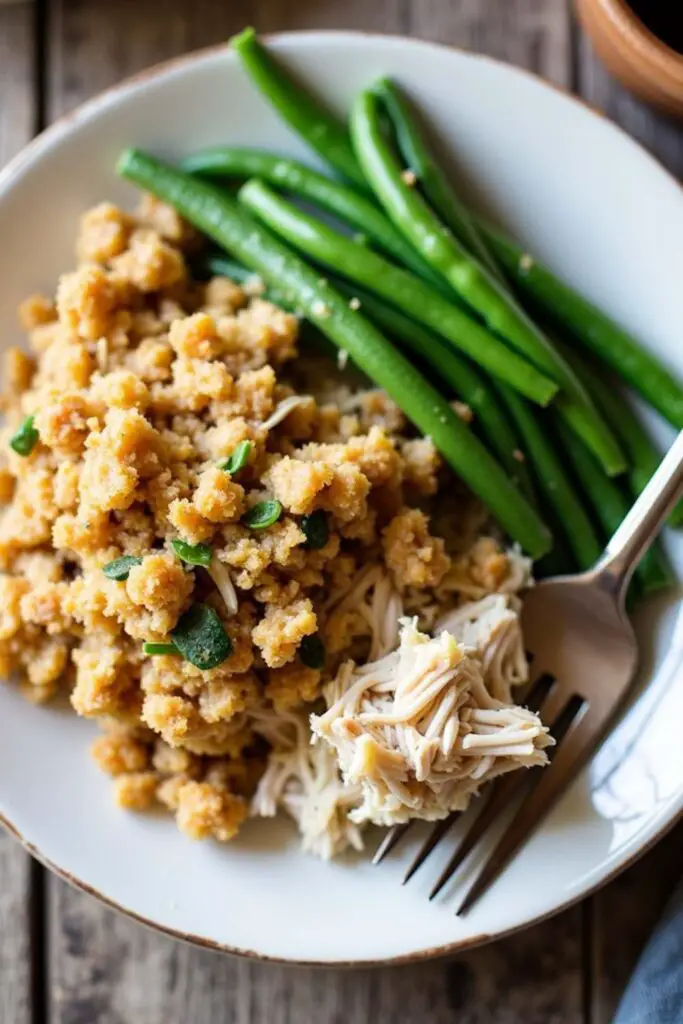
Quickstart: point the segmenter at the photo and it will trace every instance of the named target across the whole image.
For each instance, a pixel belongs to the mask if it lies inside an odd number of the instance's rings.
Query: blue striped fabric
[[[683,882],[675,892],[664,913],[640,960],[625,992],[612,1024],[683,1024]]]

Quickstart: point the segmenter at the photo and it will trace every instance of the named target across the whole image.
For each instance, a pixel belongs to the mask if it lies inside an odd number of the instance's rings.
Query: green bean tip
[[[257,39],[257,30],[252,26],[247,26],[240,32],[231,37],[228,45],[232,48],[238,51],[245,44],[249,44]]]

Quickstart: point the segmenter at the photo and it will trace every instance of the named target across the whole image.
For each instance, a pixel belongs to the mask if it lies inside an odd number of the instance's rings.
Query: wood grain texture
[[[28,1024],[31,1019],[30,882],[31,872],[30,860],[15,840],[0,829],[0,1022],[10,1024]],[[36,110],[34,86],[33,51],[33,7],[29,4],[0,6],[0,168],[29,140],[33,130]]]
[[[212,0],[168,0],[164,4],[164,16],[160,17],[158,0],[112,0],[104,6],[96,0],[52,0],[50,7],[50,71],[47,107],[50,119],[60,116],[90,96],[127,76],[152,64],[191,50],[219,43],[249,23],[265,32],[300,28],[359,27],[367,29],[402,31],[405,27],[405,0],[339,0],[327,3],[316,0],[259,0],[242,3],[217,3]]]
[[[237,961],[176,944],[143,929],[52,879],[50,889],[51,1020],[53,1024],[172,1024],[188,1021],[198,1024],[303,1024],[314,1020],[323,1024],[409,1024],[424,1019],[433,1024],[580,1024],[582,997],[580,910],[576,909],[513,938],[464,955],[453,962],[397,969],[346,972],[294,969]],[[537,69],[558,81],[566,81],[570,68],[565,0],[471,0],[446,4],[436,0],[272,0],[239,4],[216,4],[208,0],[168,0],[163,20],[154,1],[100,3],[96,0],[55,0],[52,5],[49,110],[54,117],[130,72],[188,49],[217,42],[248,22],[264,31],[321,27],[354,28],[421,35],[484,50]]]
[[[0,831],[0,1021],[10,1024],[29,1024],[31,1016],[30,882],[31,872],[30,859],[12,837]],[[2,14],[0,10],[0,27],[2,22]]]
[[[441,0],[414,0],[408,8],[410,34],[483,53],[534,71],[557,84],[567,87],[571,85],[572,68],[571,47],[571,25],[567,0],[456,0],[446,3]]]
[[[29,139],[34,130],[35,110],[33,51],[34,6],[28,2],[16,5],[0,7],[0,166],[4,165]]]
[[[453,961],[399,968],[348,971],[288,968],[239,960],[187,947],[149,932],[60,883],[54,883],[50,909],[54,927],[49,938],[52,959],[51,1020],[56,1024],[197,1024],[332,1024],[414,1024],[423,1020],[433,1024],[497,1024],[582,1024],[578,955],[579,910],[572,911],[517,936],[466,954]]]

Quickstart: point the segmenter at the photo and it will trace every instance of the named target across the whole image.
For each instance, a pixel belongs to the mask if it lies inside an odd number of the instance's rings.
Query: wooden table
[[[683,862],[683,827],[678,828],[641,862],[593,898],[524,933],[448,961],[412,967],[344,972],[285,968],[226,958],[179,944],[149,932],[48,875],[9,838],[0,834],[0,1024],[361,1024],[481,1024],[607,1024],[634,963]],[[33,0],[0,0],[0,165],[37,131],[94,93],[149,64],[223,39],[250,22],[264,31],[304,28],[347,28],[414,35],[475,49],[532,69],[561,86],[572,89],[635,135],[676,173],[683,174],[683,132],[649,112],[610,81],[570,17],[570,0]]]

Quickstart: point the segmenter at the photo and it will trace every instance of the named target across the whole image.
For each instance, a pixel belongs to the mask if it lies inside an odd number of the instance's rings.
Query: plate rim
[[[361,967],[395,966],[428,961],[456,954],[510,936],[559,914],[592,895],[634,864],[647,853],[683,819],[683,792],[676,808],[654,833],[594,882],[546,911],[532,915],[523,922],[510,927],[390,957],[344,960],[333,959],[317,960],[272,955],[222,942],[165,925],[117,902],[50,859],[39,847],[27,840],[7,815],[0,810],[0,826],[21,845],[26,852],[59,878],[74,888],[94,898],[107,907],[158,933],[196,947],[259,962],[308,967],[350,969]],[[264,41],[277,43],[305,39],[307,45],[346,37],[350,43],[359,39],[394,41],[400,44],[464,55],[469,59],[491,64],[528,78],[543,89],[554,91],[572,105],[578,107],[605,127],[621,135],[682,192],[683,187],[674,174],[640,142],[603,112],[558,83],[543,78],[539,73],[504,60],[459,46],[396,33],[387,33],[348,29],[309,29],[258,34]],[[134,91],[147,82],[228,50],[229,41],[195,49],[149,66],[104,89],[59,118],[28,142],[0,171],[0,195],[52,145],[67,137],[73,126],[86,123],[121,96]]]

